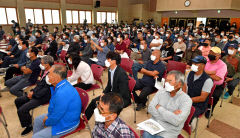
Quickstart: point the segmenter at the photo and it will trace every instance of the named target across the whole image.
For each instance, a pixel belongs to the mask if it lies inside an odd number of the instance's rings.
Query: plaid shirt
[[[105,130],[105,126],[104,123],[96,123],[96,124],[92,133],[94,138],[135,138],[135,135],[134,134],[130,129],[120,118],[116,118],[112,124],[106,129]]]

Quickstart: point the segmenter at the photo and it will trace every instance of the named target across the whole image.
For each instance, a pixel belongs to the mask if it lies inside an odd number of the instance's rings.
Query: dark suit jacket
[[[124,107],[127,107],[131,102],[131,98],[129,89],[128,84],[128,77],[125,71],[119,66],[118,65],[114,73],[113,80],[113,86],[111,86],[111,74],[109,70],[108,75],[108,82],[106,87],[104,91],[103,92],[103,93],[107,93],[111,92],[111,88],[113,93],[114,92],[115,92],[122,96],[124,103]]]
[[[44,78],[36,83],[37,85],[33,90],[32,88],[33,94],[32,98],[35,99],[42,100],[40,101],[45,101],[46,103],[49,102],[49,101],[51,97],[51,92],[50,87],[46,82],[45,80],[46,76]],[[40,76],[43,76],[43,72],[42,75]]]

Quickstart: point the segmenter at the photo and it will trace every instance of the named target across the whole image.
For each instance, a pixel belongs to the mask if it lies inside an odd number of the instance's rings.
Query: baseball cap
[[[198,55],[200,56],[195,56],[192,60],[193,63],[201,63],[206,64],[207,62],[206,58],[202,56]]]
[[[215,46],[216,47],[212,47],[211,50],[212,51],[217,54],[221,54],[221,49],[220,48]]]

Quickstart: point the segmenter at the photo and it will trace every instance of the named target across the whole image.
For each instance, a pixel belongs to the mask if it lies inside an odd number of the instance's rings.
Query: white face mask
[[[240,37],[236,35],[235,38],[238,39]]]
[[[156,36],[155,35],[155,39],[158,39],[160,37]]]
[[[190,41],[193,40],[191,37],[189,39]]]
[[[174,86],[173,86],[168,82],[166,82],[165,85],[165,90],[168,92],[172,92],[174,90]]]
[[[49,38],[49,41],[52,41],[52,38]]]
[[[203,40],[205,38],[207,37],[204,35],[202,35]]]
[[[140,45],[140,49],[144,50],[142,49],[144,49],[144,45]]]
[[[100,43],[100,44],[103,48],[104,44],[104,43]]]
[[[98,122],[103,123],[107,121],[106,119],[107,118],[103,116],[99,113],[99,109],[97,108],[94,109],[94,113],[95,121]],[[108,115],[109,116],[112,114]]]
[[[73,42],[76,42],[75,38],[74,40],[73,38]]]
[[[17,42],[18,45],[19,43],[19,41],[15,41]]]
[[[39,35],[37,34],[39,33],[35,33],[35,36]]]
[[[150,57],[152,61],[155,61],[156,60],[156,56],[152,55]]]
[[[68,63],[71,64],[72,64],[72,62],[68,57]]]
[[[198,70],[198,66],[197,66],[193,64],[192,63],[191,69],[193,72],[197,72]]]
[[[66,36],[63,36],[63,39],[66,39]]]
[[[169,37],[169,34],[166,34],[166,37]]]
[[[106,67],[110,67],[110,62],[107,60],[105,60],[105,65]]]
[[[178,39],[178,42],[181,42],[181,39]]]
[[[49,83],[49,79],[48,74],[45,79],[46,83],[49,85],[51,85],[50,81]]]
[[[30,53],[27,53],[26,55],[29,59],[30,57]]]
[[[224,36],[224,33],[221,33],[221,36]]]
[[[109,43],[111,43],[111,40],[108,40]]]
[[[120,38],[117,38],[117,42],[120,42]]]
[[[45,67],[41,64],[38,66],[42,69],[40,70],[45,70]]]
[[[84,40],[85,43],[87,43],[87,40]]]
[[[8,40],[9,40],[9,37],[5,38]]]
[[[229,55],[233,55],[235,51],[233,50],[228,49],[228,53]]]
[[[228,39],[223,39],[224,42],[228,41],[226,40]]]
[[[19,45],[18,48],[20,50],[22,50],[22,46]]]

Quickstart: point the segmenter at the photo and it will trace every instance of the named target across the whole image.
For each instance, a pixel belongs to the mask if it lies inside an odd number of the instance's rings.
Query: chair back
[[[192,118],[195,111],[195,109],[192,105],[190,113],[187,119],[184,124],[183,130],[185,130],[190,136],[192,131],[191,130],[190,122]]]
[[[173,70],[176,70],[182,72],[184,75],[186,68],[186,64],[184,63],[175,61],[169,60],[167,66],[167,72],[169,72]]]
[[[226,88],[227,84],[227,82],[225,81],[228,74],[228,73],[227,71],[224,77],[223,88]]]
[[[132,59],[128,58],[121,58],[121,62],[120,65],[124,70],[130,74],[133,74],[132,70],[132,66],[134,62],[133,61]]]
[[[134,97],[132,92],[135,86],[136,82],[132,77],[128,76],[129,81],[128,79],[129,92],[130,90],[132,100],[135,102]]]
[[[0,105],[0,114],[2,114],[2,107]]]
[[[66,50],[61,50],[60,57],[60,59],[66,63],[66,59],[65,59],[67,52]]]
[[[89,97],[86,91],[80,88],[76,87],[75,87],[78,92],[79,96],[80,96],[82,105],[82,109],[81,113],[84,113],[88,104],[89,100]]]
[[[130,130],[134,133],[135,138],[140,138],[136,132],[129,126],[128,126]]]
[[[216,85],[214,84],[209,95],[209,99],[208,104],[212,105],[213,103],[213,97],[212,97],[214,90],[215,92]]]
[[[104,69],[102,66],[96,64],[92,64],[91,67],[91,69],[93,73],[94,79],[100,82],[101,84],[102,82],[101,77],[103,73]]]

